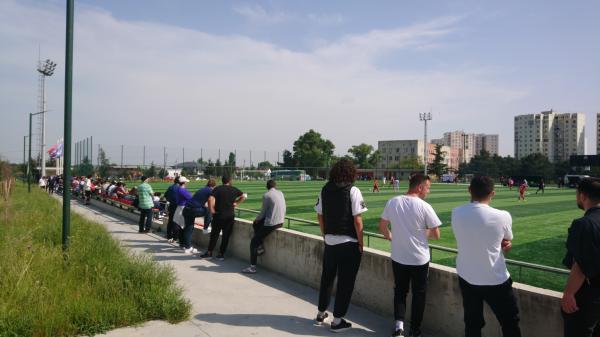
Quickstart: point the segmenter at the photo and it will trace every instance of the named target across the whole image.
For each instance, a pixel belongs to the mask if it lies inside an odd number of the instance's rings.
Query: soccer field
[[[575,189],[567,189],[547,188],[545,194],[535,194],[535,188],[529,188],[525,202],[517,200],[518,191],[514,187],[511,192],[507,187],[497,187],[496,195],[492,202],[493,207],[509,211],[513,218],[513,228],[514,238],[512,251],[505,257],[510,259],[555,267],[564,268],[561,263],[565,250],[564,246],[569,225],[573,219],[582,216],[582,211],[577,208],[575,201]],[[469,197],[466,185],[443,184],[433,184],[427,201],[432,205],[443,223],[441,230],[441,240],[429,242],[441,246],[456,248],[456,244],[450,225],[451,209],[469,201]],[[279,181],[278,188],[284,193],[287,204],[287,216],[316,221],[314,209],[318,194],[324,182],[320,181],[304,182],[295,182]],[[395,192],[388,186],[382,187],[380,193],[371,193],[372,182],[357,182],[356,186],[361,189],[369,210],[363,216],[366,231],[377,233],[379,217],[387,200],[396,195],[405,192],[407,188],[406,182],[401,183],[400,192]],[[513,278],[517,281],[552,289],[561,290],[567,277],[539,271],[509,267]],[[264,182],[233,182],[235,186],[248,194],[248,199],[239,207],[250,209],[259,210],[261,206],[261,196],[266,191]],[[454,266],[454,254],[433,250],[433,262]],[[319,234],[318,226],[302,224],[292,222],[291,228],[314,234]],[[369,247],[389,251],[389,241],[371,238]],[[151,184],[156,191],[164,191],[170,184],[155,182]],[[187,188],[192,192],[203,186],[201,182],[191,182]],[[251,219],[255,215],[242,212],[241,217]]]

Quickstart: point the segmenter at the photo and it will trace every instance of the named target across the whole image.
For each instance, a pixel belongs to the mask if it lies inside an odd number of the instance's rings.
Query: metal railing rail
[[[562,275],[568,275],[570,271],[565,269],[542,265],[509,259],[505,259],[507,264],[518,268],[519,281],[522,275],[522,269],[525,268]],[[311,225],[318,226],[318,222],[309,220],[285,216],[286,226],[289,230],[291,227],[291,222],[294,222]],[[431,255],[433,259],[433,251],[439,251],[456,254],[458,253],[458,249],[435,245],[430,244],[429,246]],[[386,240],[382,234],[365,231],[364,230],[363,235],[366,239],[366,246],[370,248],[371,238]],[[241,217],[241,213],[243,212],[255,214],[259,214],[260,212],[256,210],[241,208],[236,208],[238,217]]]

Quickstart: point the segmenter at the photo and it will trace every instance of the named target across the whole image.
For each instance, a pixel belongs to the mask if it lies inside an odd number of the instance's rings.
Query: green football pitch
[[[509,211],[513,219],[513,248],[506,257],[514,260],[562,268],[561,261],[565,252],[565,242],[568,228],[572,220],[583,215],[582,211],[578,209],[575,203],[575,190],[568,189],[547,188],[544,195],[535,193],[536,188],[529,188],[525,201],[517,201],[518,190],[514,188],[511,192],[507,187],[497,186],[496,195],[491,203],[493,207]],[[440,241],[429,241],[432,244],[453,248],[457,246],[450,225],[451,210],[455,207],[470,201],[466,185],[442,184],[433,184],[427,201],[431,204],[442,221]],[[307,220],[316,221],[314,209],[318,194],[324,183],[319,181],[305,182],[295,182],[279,181],[278,188],[285,194],[288,216]],[[400,191],[393,191],[389,186],[381,187],[381,193],[371,193],[372,182],[357,182],[356,186],[360,188],[369,210],[363,216],[366,231],[378,233],[378,221],[387,200],[394,196],[405,192],[407,188],[406,182],[401,183]],[[566,280],[566,276],[524,268],[509,266],[513,278],[517,281],[561,291]],[[239,207],[248,209],[259,210],[261,206],[261,196],[266,191],[265,182],[234,182],[234,186],[248,194],[248,199]],[[454,254],[433,249],[432,256],[433,262],[454,267],[455,259]],[[290,228],[313,234],[319,234],[318,225],[306,224],[291,221]],[[388,252],[390,243],[384,240],[371,237],[368,246]],[[150,183],[156,191],[164,191],[170,183],[154,182]],[[192,193],[204,184],[200,182],[191,182],[187,187]],[[240,217],[252,220],[254,214],[241,212]]]

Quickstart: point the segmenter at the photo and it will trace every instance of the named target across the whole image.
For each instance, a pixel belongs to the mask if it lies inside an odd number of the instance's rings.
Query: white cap
[[[188,181],[190,180],[183,176],[180,176],[179,178],[179,182],[181,183],[185,183],[190,182]]]

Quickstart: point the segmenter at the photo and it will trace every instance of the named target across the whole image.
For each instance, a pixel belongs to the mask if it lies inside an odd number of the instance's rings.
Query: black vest
[[[323,215],[325,227],[325,234],[340,235],[346,235],[357,239],[357,235],[354,223],[354,218],[352,214],[350,190],[353,187],[351,183],[345,184],[337,184],[329,182],[323,187],[321,194],[321,198]]]

